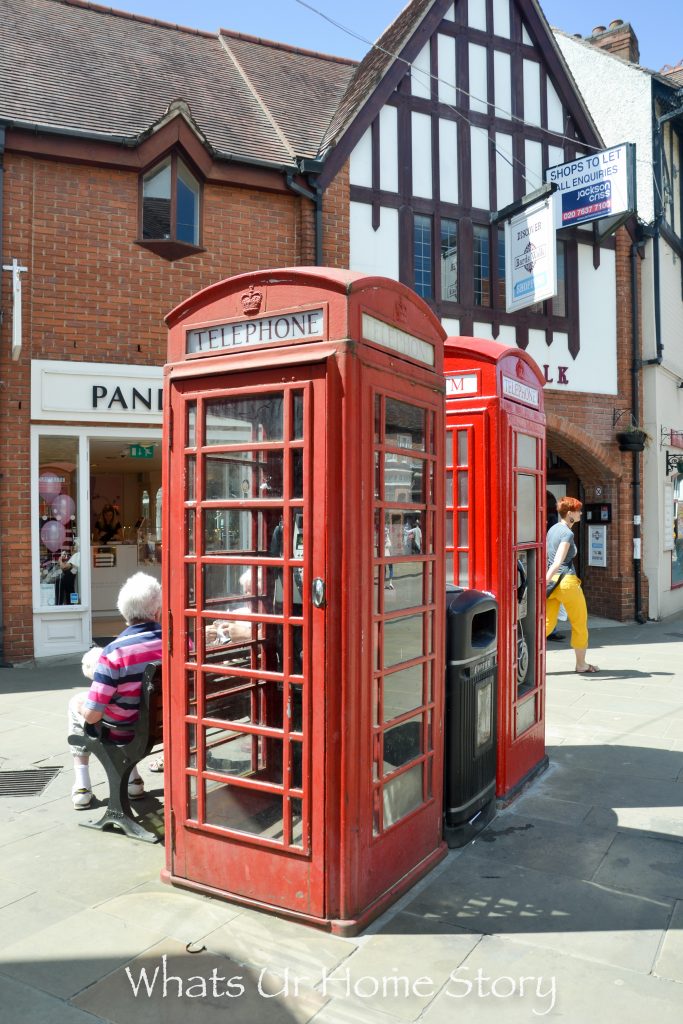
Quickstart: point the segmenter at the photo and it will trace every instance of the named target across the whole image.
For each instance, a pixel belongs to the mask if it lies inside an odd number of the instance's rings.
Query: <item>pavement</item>
[[[681,1024],[683,1004],[683,616],[645,625],[592,622],[589,660],[602,668],[599,676],[577,676],[568,641],[549,645],[547,664],[547,769],[466,848],[456,850],[359,937],[348,939],[161,884],[164,848],[78,827],[79,815],[70,807],[71,759],[64,735],[67,697],[83,687],[77,659],[56,659],[0,671],[0,773],[48,766],[61,769],[40,796],[0,796],[0,1018],[7,1024],[214,1024],[401,1024],[418,1020],[427,1024],[515,1024],[539,1019],[584,1024],[610,1019],[625,1024]],[[141,809],[149,817],[161,812],[161,779],[141,766],[149,793]],[[104,776],[92,762],[96,796],[106,798]]]

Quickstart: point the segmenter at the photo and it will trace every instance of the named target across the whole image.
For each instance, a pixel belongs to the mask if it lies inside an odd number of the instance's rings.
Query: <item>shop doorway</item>
[[[93,642],[103,645],[119,633],[125,624],[116,607],[119,590],[125,580],[139,570],[161,578],[161,447],[160,438],[136,437],[90,437],[89,442],[89,518],[88,529],[90,577],[90,601]]]

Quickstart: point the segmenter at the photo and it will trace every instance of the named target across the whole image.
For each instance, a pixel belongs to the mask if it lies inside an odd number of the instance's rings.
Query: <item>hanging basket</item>
[[[616,435],[620,451],[642,452],[644,450],[648,436],[645,431],[639,430],[633,430],[627,432],[619,433]]]

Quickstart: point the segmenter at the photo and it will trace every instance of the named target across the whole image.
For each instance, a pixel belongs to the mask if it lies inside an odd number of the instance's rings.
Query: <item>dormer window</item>
[[[173,153],[143,175],[141,190],[141,215],[142,239],[138,243],[167,259],[175,260],[200,251],[200,212],[201,184],[179,156]]]

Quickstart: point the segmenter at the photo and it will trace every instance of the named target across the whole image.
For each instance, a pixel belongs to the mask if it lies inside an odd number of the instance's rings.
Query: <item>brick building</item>
[[[652,439],[643,456],[643,570],[648,579],[650,615],[657,618],[683,610],[683,472],[683,404],[683,310],[681,266],[683,239],[681,175],[681,144],[683,137],[683,106],[680,93],[680,68],[658,73],[640,66],[638,41],[632,26],[617,19],[607,27],[597,26],[587,38],[569,36],[556,31],[557,41],[608,145],[634,141],[637,151],[637,225],[634,233],[640,269],[637,294],[642,320],[642,351],[633,365],[640,395],[638,417]],[[630,285],[625,264],[621,301],[628,308]],[[604,90],[620,95],[623,102],[614,104]]]
[[[590,232],[568,231],[558,240],[562,283],[557,299],[514,315],[504,312],[500,236],[489,215],[538,186],[547,167],[604,145],[535,0],[413,0],[360,64],[221,31],[214,35],[150,21],[75,0],[0,0],[0,64],[1,236],[2,272],[0,453],[4,654],[11,659],[80,650],[112,628],[117,583],[139,562],[154,572],[160,544],[160,383],[166,340],[163,316],[184,297],[222,277],[269,266],[321,263],[384,274],[413,286],[437,311],[450,334],[479,334],[527,349],[545,371],[550,487],[611,505],[606,567],[583,566],[591,611],[626,619],[646,607],[646,581],[639,578],[640,602],[636,600],[632,537],[634,461],[614,443],[614,413],[631,409],[631,242],[625,231],[597,247]],[[109,543],[99,526],[104,505],[112,505],[127,544]],[[76,571],[66,596],[57,590],[60,550],[74,557]],[[24,317],[20,334],[12,326],[19,307]],[[21,304],[11,285],[21,281]]]
[[[158,392],[166,350],[165,314],[188,295],[224,277],[264,266],[306,265],[316,261],[315,217],[310,180],[299,168],[317,155],[321,136],[354,70],[353,63],[223,33],[215,35],[164,25],[80,3],[55,0],[1,0],[0,117],[3,264],[23,266],[21,348],[12,352],[12,274],[2,273],[0,448],[4,650],[11,660],[86,648],[92,637],[111,632],[117,586],[138,563],[138,547],[149,571],[157,571],[161,419]],[[347,183],[343,172],[327,192],[319,262],[348,265]],[[98,518],[104,504],[114,505],[128,544],[89,554]],[[59,551],[72,552],[77,537],[82,561],[64,605],[55,604]],[[151,458],[131,458],[131,444],[154,450]],[[144,518],[144,536],[134,525]]]

